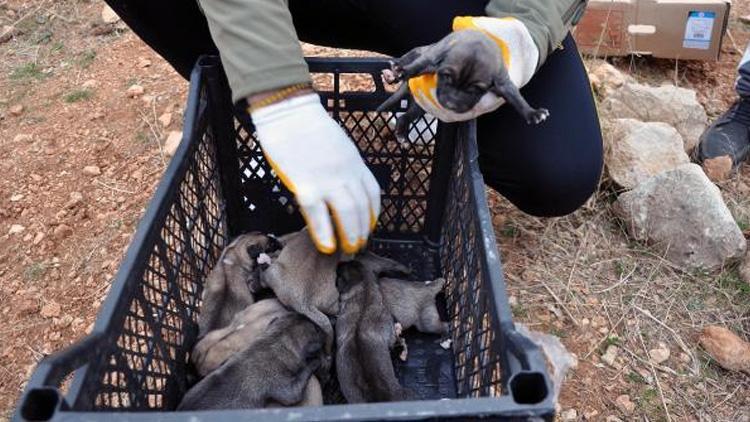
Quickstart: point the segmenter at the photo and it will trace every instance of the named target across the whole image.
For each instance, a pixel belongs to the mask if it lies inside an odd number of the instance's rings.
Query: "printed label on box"
[[[690,11],[688,16],[683,43],[683,48],[702,49],[706,50],[710,48],[712,32],[715,16],[715,12],[694,11]]]

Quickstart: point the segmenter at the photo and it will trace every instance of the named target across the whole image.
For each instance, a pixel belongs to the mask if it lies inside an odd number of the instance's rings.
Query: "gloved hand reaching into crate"
[[[304,86],[296,86],[270,95],[249,97],[250,111],[264,155],[282,182],[295,196],[313,241],[320,252],[331,254],[337,250],[336,232],[338,236],[338,245],[344,253],[355,253],[364,246],[370,233],[375,227],[380,210],[380,188],[375,178],[363,161],[357,149],[341,127],[331,118],[321,104],[319,96]]]

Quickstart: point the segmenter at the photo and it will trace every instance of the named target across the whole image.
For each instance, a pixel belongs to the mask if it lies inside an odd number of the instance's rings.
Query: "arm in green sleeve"
[[[538,48],[540,60],[538,66],[541,66],[546,59],[560,44],[585,7],[587,0],[491,0],[487,6],[486,11],[488,16],[497,17],[513,17],[524,23]]]
[[[257,93],[300,83],[309,82],[310,77],[296,33],[286,0],[199,0],[207,19],[212,37],[218,48],[232,91],[232,99],[236,101]]]

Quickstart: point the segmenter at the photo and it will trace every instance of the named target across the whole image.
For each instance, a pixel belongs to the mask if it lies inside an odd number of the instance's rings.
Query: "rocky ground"
[[[646,58],[612,58],[615,69],[587,59],[597,90],[607,142],[607,171],[599,191],[581,210],[566,218],[540,219],[523,215],[494,193],[489,194],[515,318],[533,330],[557,336],[578,361],[569,373],[559,400],[562,420],[750,420],[750,380],[745,358],[750,352],[742,341],[750,338],[750,269],[740,265],[750,230],[749,174],[747,166],[730,175],[720,160],[703,169],[690,164],[689,152],[704,124],[731,103],[734,68],[750,32],[736,17],[750,12],[750,5],[737,2],[730,20],[729,33],[719,63],[688,63]],[[86,0],[0,0],[0,172],[0,338],[0,420],[8,416],[29,375],[40,358],[72,343],[89,331],[126,247],[178,140],[187,83],[112,16],[102,16],[102,2]],[[365,54],[329,51],[308,46],[307,54]],[[653,88],[666,81],[680,88]],[[710,324],[726,328],[740,337],[733,337]]]

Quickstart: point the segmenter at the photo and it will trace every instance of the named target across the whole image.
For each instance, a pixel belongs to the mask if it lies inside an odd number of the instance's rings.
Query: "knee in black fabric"
[[[587,154],[581,151],[573,152],[567,156],[541,155],[532,158],[533,162],[528,160],[511,163],[493,163],[491,158],[479,156],[485,183],[505,197],[525,213],[540,217],[555,217],[567,215],[578,209],[588,200],[598,187],[603,165],[601,155],[595,153]]]

